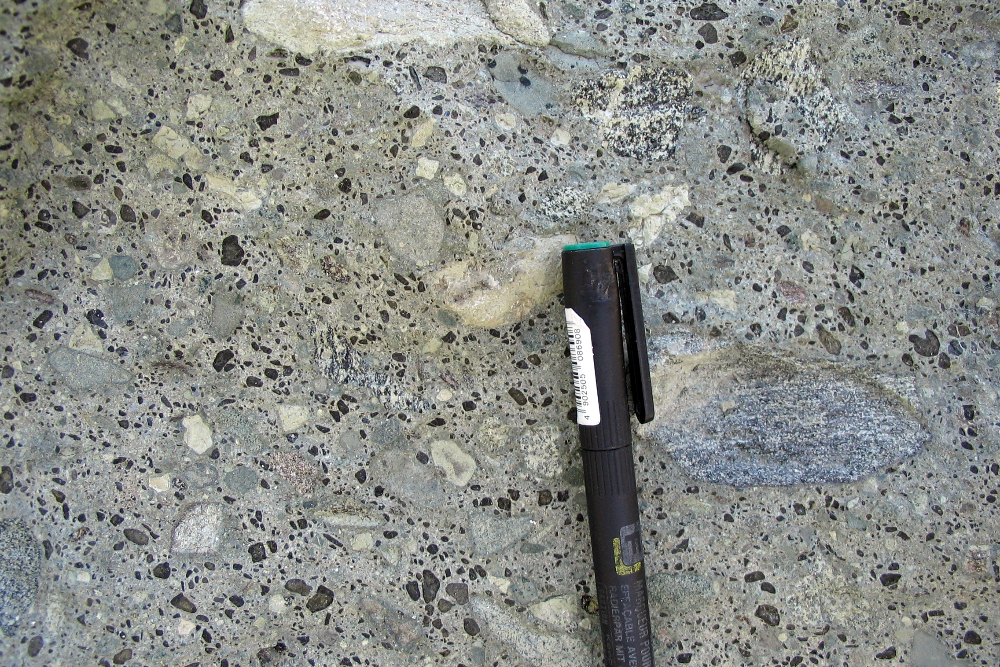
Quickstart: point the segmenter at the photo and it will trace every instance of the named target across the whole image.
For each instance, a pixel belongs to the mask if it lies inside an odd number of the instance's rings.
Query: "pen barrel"
[[[632,447],[627,446],[616,449],[597,451],[583,450],[583,458],[597,597],[604,650],[604,667],[654,667],[646,579],[641,540]]]
[[[584,468],[595,577],[603,643],[605,667],[653,667],[653,655],[634,466],[622,331],[622,314],[617,275],[612,248],[563,251],[564,291],[574,370],[578,419]]]

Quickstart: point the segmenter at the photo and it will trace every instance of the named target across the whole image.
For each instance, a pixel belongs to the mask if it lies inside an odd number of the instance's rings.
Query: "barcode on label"
[[[591,331],[585,321],[571,308],[566,308],[567,329],[569,338],[576,402],[577,424],[592,426],[600,424],[600,416]]]

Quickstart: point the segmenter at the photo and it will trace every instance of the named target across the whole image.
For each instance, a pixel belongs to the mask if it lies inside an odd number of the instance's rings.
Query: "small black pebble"
[[[145,532],[132,528],[127,528],[123,531],[125,538],[137,545],[143,546],[147,545],[149,541],[149,537]]]
[[[176,608],[188,613],[194,613],[197,609],[195,605],[181,593],[180,593],[170,600],[170,604]]]
[[[77,37],[68,41],[66,45],[74,55],[84,60],[89,60],[89,56],[88,51],[89,47],[89,43],[84,39]]]
[[[189,9],[192,15],[199,20],[206,18],[207,14],[207,6],[204,0],[192,0]]]

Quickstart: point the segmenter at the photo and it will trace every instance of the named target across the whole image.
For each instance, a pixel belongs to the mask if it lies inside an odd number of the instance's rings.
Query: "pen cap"
[[[609,438],[616,439],[625,435],[615,433],[622,430],[629,432],[626,377],[631,384],[633,403],[640,422],[652,420],[653,409],[634,250],[630,244],[614,246],[605,243],[567,246],[563,253],[564,293],[574,366],[574,383],[576,387],[578,422],[583,428],[606,422],[601,429]],[[628,349],[628,369],[624,351]]]

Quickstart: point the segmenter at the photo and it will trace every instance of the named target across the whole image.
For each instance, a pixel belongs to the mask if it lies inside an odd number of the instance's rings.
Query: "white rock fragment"
[[[111,97],[106,100],[106,102],[111,109],[119,116],[124,116],[128,114],[128,109],[123,102],[119,99],[115,97]]]
[[[164,125],[154,136],[152,140],[154,147],[161,151],[174,160],[180,159],[191,147],[190,141],[182,137],[170,127]]]
[[[181,619],[178,624],[176,629],[176,633],[180,636],[189,636],[193,633],[196,628],[196,624],[191,621],[185,619]]]
[[[417,162],[417,166],[415,174],[417,178],[422,178],[426,180],[430,180],[434,179],[438,171],[440,165],[439,161],[434,160],[423,157],[419,157]]]
[[[635,189],[635,184],[619,183],[606,183],[602,188],[596,199],[597,204],[617,203],[622,201],[633,193]]]
[[[86,571],[81,571],[76,573],[76,580],[81,583],[88,583],[93,579],[90,573]]]
[[[467,186],[462,176],[456,173],[445,175],[443,178],[444,183],[448,190],[456,197],[463,197],[467,191]]]
[[[355,551],[366,551],[371,550],[374,546],[374,539],[372,534],[368,532],[364,532],[353,536],[350,541],[351,549]]]
[[[820,237],[811,230],[807,229],[800,234],[800,242],[803,250],[810,251],[821,249],[822,245]]]
[[[539,478],[553,478],[564,470],[566,460],[563,434],[560,428],[551,425],[531,428],[525,431],[518,441],[519,446],[523,453],[522,457],[528,469]]]
[[[206,174],[209,189],[213,191],[219,192],[227,196],[245,212],[260,208],[263,203],[257,193],[251,190],[241,190],[233,181],[213,174]]]
[[[574,632],[578,627],[580,622],[584,617],[579,603],[575,596],[569,595],[558,595],[530,606],[529,610],[534,617],[563,632]]]
[[[550,143],[554,146],[568,146],[571,140],[571,136],[569,132],[561,128],[557,128],[550,137]]]
[[[729,311],[736,311],[736,293],[732,290],[713,290],[699,293],[698,297]]]
[[[278,411],[283,430],[287,433],[294,431],[308,422],[310,415],[308,408],[303,406],[282,404],[278,406]]]
[[[133,87],[131,85],[119,69],[116,68],[111,70],[110,75],[110,79],[113,85],[125,90],[129,90]]]
[[[434,126],[435,125],[433,120],[428,120],[416,128],[411,138],[410,143],[412,148],[417,149],[422,148],[433,134]]]
[[[576,237],[571,234],[549,237],[530,237],[515,239],[505,249],[505,255],[502,259],[489,263],[467,260],[452,263],[430,276],[430,283],[446,307],[457,315],[466,326],[495,327],[514,323],[526,317],[533,309],[559,292],[561,288],[561,252],[564,245],[576,243]]]
[[[166,13],[168,7],[164,0],[148,0],[145,8],[147,13],[158,16]]]
[[[192,120],[199,118],[205,114],[211,107],[214,98],[210,95],[204,94],[193,94],[187,99],[186,114],[187,119]]]
[[[996,307],[996,303],[994,299],[987,297],[983,297],[976,301],[976,307],[983,310],[991,310]]]
[[[185,429],[184,438],[185,443],[194,451],[198,454],[202,454],[209,450],[213,446],[212,431],[210,427],[205,423],[199,414],[183,418],[182,423]]]
[[[200,555],[207,554],[217,551],[221,540],[220,535],[223,518],[223,512],[220,505],[213,503],[199,503],[189,508],[185,513],[173,531],[172,539],[171,552],[177,554],[193,554]]]
[[[60,158],[71,157],[73,154],[71,149],[70,149],[64,144],[53,138],[51,142],[53,156],[56,158]]]
[[[74,350],[90,352],[103,350],[103,345],[101,340],[94,332],[91,326],[87,324],[80,324],[74,331],[70,338],[68,346]]]
[[[549,43],[550,37],[547,27],[540,17],[531,6],[527,0],[485,0],[485,4],[492,20],[498,29],[525,44],[536,46],[545,46]]]
[[[513,130],[517,124],[517,118],[514,114],[507,112],[497,113],[494,120],[497,126],[502,130],[508,132]]]
[[[465,452],[452,440],[439,440],[431,444],[432,457],[435,465],[443,469],[447,481],[459,487],[464,486],[470,481],[477,467],[475,460]]]
[[[651,273],[653,264],[649,263],[638,267],[637,271],[638,277],[641,283],[646,284],[650,282]]]
[[[96,281],[107,281],[113,279],[113,273],[108,259],[104,257],[94,268],[91,273],[91,278]]]
[[[486,624],[487,631],[500,641],[510,646],[520,658],[532,665],[548,667],[577,667],[591,663],[590,650],[582,640],[573,634],[548,632],[528,624],[487,597],[476,595],[471,598],[472,611]]]
[[[268,608],[272,613],[279,614],[284,613],[287,607],[287,604],[284,598],[281,594],[272,594],[268,600]]]
[[[158,493],[162,493],[168,491],[170,487],[170,477],[167,473],[159,476],[150,477],[148,481],[150,488]]]
[[[104,100],[96,100],[92,106],[92,118],[96,121],[103,121],[115,119],[118,116]]]
[[[674,222],[682,210],[690,204],[687,186],[667,186],[659,193],[651,195],[644,194],[636,198],[630,206],[629,214],[632,219],[639,222],[639,226],[630,229],[629,234],[636,246],[649,246],[657,239],[664,224]]]
[[[675,219],[683,208],[689,205],[688,190],[686,186],[666,186],[658,194],[644,194],[637,197],[630,206],[629,213],[631,218],[638,219],[661,214],[668,216],[672,214]]]
[[[336,0],[248,0],[242,7],[244,25],[247,29],[296,52],[311,54],[320,50],[333,51],[402,43],[420,40],[435,46],[448,46],[463,40],[508,42],[508,38],[495,27],[482,4],[477,0],[367,0],[340,2]]]
[[[503,595],[507,595],[512,582],[509,578],[495,576],[493,575],[487,575],[487,583]]]
[[[161,153],[155,153],[148,156],[145,163],[147,170],[151,176],[156,176],[164,172],[171,172],[177,168],[177,163]]]

